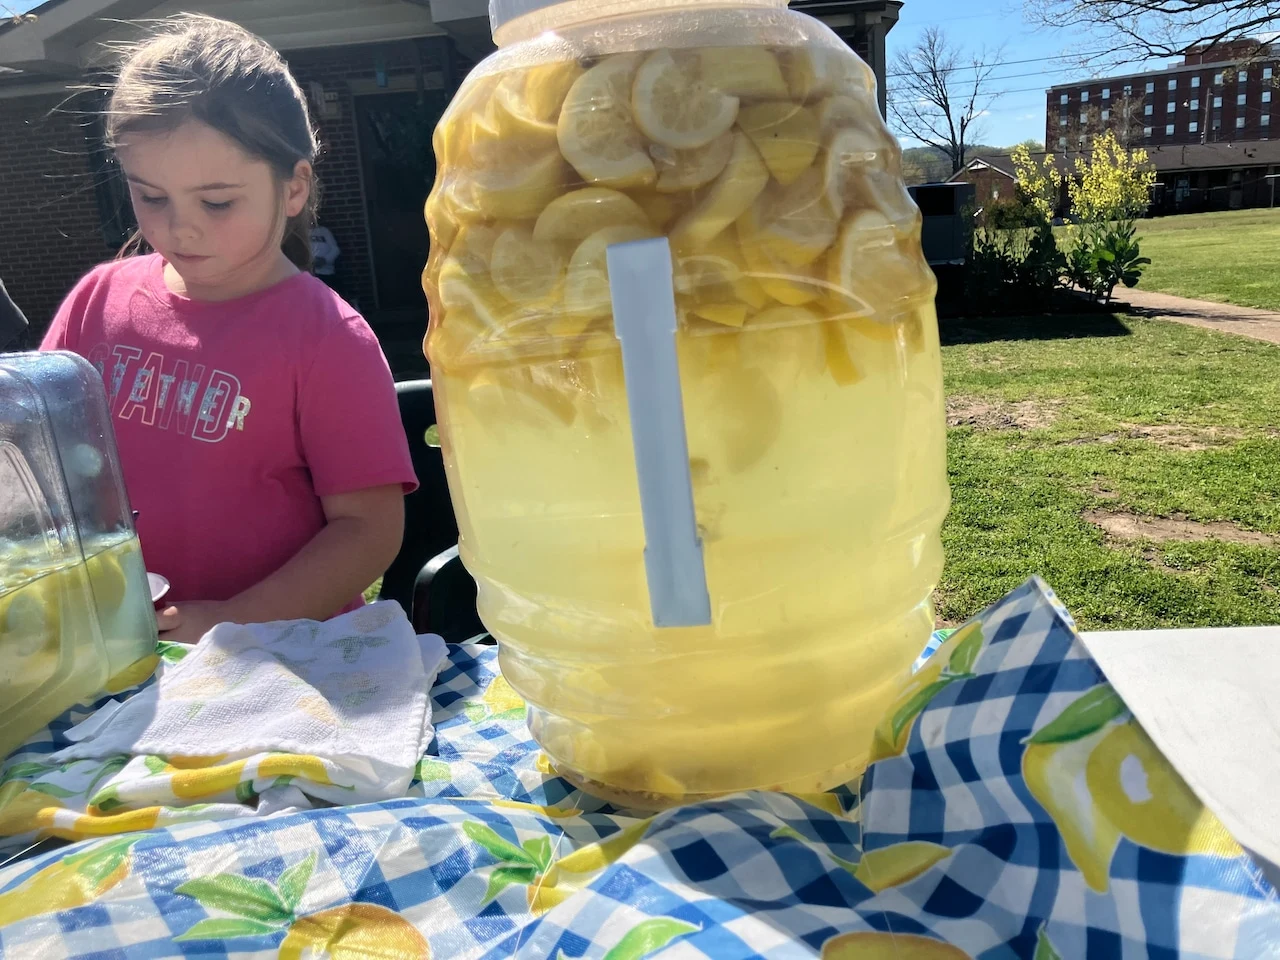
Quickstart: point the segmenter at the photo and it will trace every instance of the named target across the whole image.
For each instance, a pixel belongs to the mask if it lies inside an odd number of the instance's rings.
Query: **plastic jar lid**
[[[753,6],[786,7],[788,0],[489,0],[489,17],[494,41],[500,46],[530,38],[546,30],[567,25],[632,13],[660,11],[666,9],[719,6],[749,7]]]

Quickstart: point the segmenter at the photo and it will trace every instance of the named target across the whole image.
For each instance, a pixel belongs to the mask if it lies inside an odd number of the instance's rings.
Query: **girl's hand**
[[[163,639],[168,642],[195,644],[213,627],[219,623],[227,622],[233,619],[227,604],[216,602],[190,602],[166,607],[157,614],[157,625]]]

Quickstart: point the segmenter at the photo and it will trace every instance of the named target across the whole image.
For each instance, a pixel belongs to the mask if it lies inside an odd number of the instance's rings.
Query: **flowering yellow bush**
[[[1073,210],[1078,219],[1087,223],[1102,223],[1120,220],[1132,220],[1142,215],[1149,205],[1151,190],[1155,182],[1155,172],[1144,149],[1128,150],[1119,144],[1113,133],[1109,131],[1095,138],[1092,154],[1087,158],[1081,157],[1076,159],[1076,176],[1069,181],[1068,188]]]
[[[1011,152],[1011,159],[1015,169],[1019,189],[1028,202],[1048,221],[1053,219],[1058,204],[1063,178],[1056,165],[1052,154],[1047,154],[1039,165],[1034,161],[1026,144],[1020,144]]]

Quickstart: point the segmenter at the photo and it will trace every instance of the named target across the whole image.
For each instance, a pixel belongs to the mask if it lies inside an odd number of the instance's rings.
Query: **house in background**
[[[1157,175],[1149,214],[1153,216],[1276,206],[1280,173],[1280,141],[1265,141],[1157,146],[1146,148]],[[987,154],[972,159],[950,181],[974,184],[976,205],[980,207],[1014,196],[1018,176],[1008,154]],[[1075,153],[1054,154],[1056,165],[1064,177],[1072,175],[1077,158],[1087,154]],[[1059,206],[1059,214],[1070,212],[1065,183]],[[1044,160],[1045,153],[1033,153],[1031,158],[1039,164]]]
[[[429,248],[422,207],[436,174],[430,134],[469,68],[491,50],[486,0],[122,0],[49,0],[22,20],[0,24],[0,223],[0,275],[38,330],[47,324],[62,297],[89,267],[114,255],[132,224],[128,200],[101,147],[101,95],[73,93],[76,88],[105,82],[107,45],[137,36],[136,23],[190,10],[238,22],[281,49],[310,100],[324,149],[316,169],[321,185],[320,222],[332,231],[341,249],[338,280],[386,339],[402,326],[414,353],[425,322],[420,276]],[[798,0],[793,7],[825,21],[872,64],[884,88],[884,39],[903,4],[897,0]]]

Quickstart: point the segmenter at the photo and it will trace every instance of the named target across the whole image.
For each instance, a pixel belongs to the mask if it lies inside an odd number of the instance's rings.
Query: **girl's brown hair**
[[[189,120],[200,121],[235,141],[249,156],[265,161],[284,182],[294,176],[298,161],[314,162],[319,147],[304,95],[279,53],[263,40],[236,24],[210,17],[186,14],[165,21],[160,32],[133,49],[125,58],[109,100],[105,121],[106,144],[113,150],[131,133],[170,132]],[[313,178],[305,208],[287,221],[280,248],[299,269],[309,270],[312,263],[310,236],[318,200],[316,183]]]

